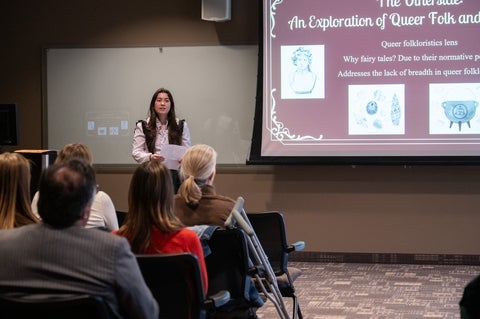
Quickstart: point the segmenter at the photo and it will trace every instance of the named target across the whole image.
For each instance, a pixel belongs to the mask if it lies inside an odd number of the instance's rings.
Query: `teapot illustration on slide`
[[[478,102],[473,100],[466,100],[464,101],[444,101],[442,104],[446,116],[450,121],[450,129],[454,123],[458,123],[459,131],[461,130],[462,123],[466,123],[470,129],[470,120],[475,116],[477,105],[478,107]]]
[[[456,89],[449,92],[448,98],[442,102],[442,106],[444,110],[445,115],[450,122],[450,128],[457,122],[459,131],[461,131],[463,123],[466,123],[470,129],[470,122],[474,117],[479,103],[476,101],[475,96],[470,90],[465,87],[457,87]]]

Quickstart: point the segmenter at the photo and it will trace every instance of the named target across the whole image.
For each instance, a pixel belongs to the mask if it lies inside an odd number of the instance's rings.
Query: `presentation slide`
[[[351,157],[428,156],[435,157],[480,156],[480,81],[480,0],[294,0],[265,0],[263,8],[263,99],[261,157]]]

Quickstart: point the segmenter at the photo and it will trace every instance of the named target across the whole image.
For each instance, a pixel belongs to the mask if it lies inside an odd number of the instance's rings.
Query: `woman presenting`
[[[142,163],[152,160],[163,162],[166,158],[162,152],[162,147],[171,144],[190,147],[191,143],[190,131],[185,120],[176,118],[174,101],[171,92],[164,88],[160,88],[153,94],[149,108],[149,117],[145,120],[137,122],[134,132],[132,151],[132,156],[138,163]],[[180,185],[180,180],[178,176],[178,169],[171,169],[175,193]]]

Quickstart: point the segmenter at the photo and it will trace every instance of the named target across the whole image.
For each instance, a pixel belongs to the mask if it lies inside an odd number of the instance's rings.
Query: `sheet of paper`
[[[178,169],[180,165],[180,161],[183,157],[185,153],[188,148],[184,146],[169,144],[165,145],[162,145],[161,150],[159,154],[163,156],[165,159],[163,163],[167,168],[176,170]]]

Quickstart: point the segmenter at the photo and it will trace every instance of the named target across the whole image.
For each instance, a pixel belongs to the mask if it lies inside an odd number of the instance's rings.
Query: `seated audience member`
[[[135,254],[160,254],[189,252],[197,256],[200,266],[205,293],[207,292],[208,282],[206,267],[201,243],[195,232],[187,228],[183,224],[174,214],[173,205],[174,191],[170,171],[160,161],[148,161],[141,164],[135,170],[130,183],[128,197],[128,210],[124,223],[116,233],[128,239]]]
[[[197,144],[188,149],[182,160],[179,172],[182,183],[175,197],[175,213],[182,222],[196,231],[198,236],[202,239],[202,243],[205,251],[209,251],[208,244],[208,239],[214,229],[210,228],[204,228],[204,225],[220,226],[223,227],[235,204],[234,200],[228,197],[217,194],[213,183],[216,171],[216,165],[217,153],[212,147],[204,144]],[[250,300],[258,307],[262,306],[264,302],[259,295],[256,287],[252,284],[249,288]]]
[[[236,201],[228,197],[217,194],[213,183],[215,178],[217,153],[212,147],[204,144],[197,144],[188,149],[182,160],[179,172],[182,183],[175,197],[175,213],[185,225],[189,226],[200,225],[212,225],[223,226],[231,211]]]
[[[0,154],[0,229],[9,229],[26,225],[38,222],[38,218],[34,215],[30,206],[30,181],[31,179],[30,164],[27,158],[18,153],[11,153],[8,152]]]
[[[2,258],[2,265],[0,269],[0,293],[21,295],[30,291],[41,294],[52,294],[56,296],[63,294],[90,294],[102,297],[114,318],[158,318],[159,312],[158,305],[145,283],[134,255],[131,251],[128,241],[122,238],[100,230],[85,228],[96,189],[95,173],[91,165],[77,158],[51,165],[42,172],[39,183],[38,210],[43,222],[8,230],[0,230],[0,254]]]
[[[86,226],[88,228],[101,228],[110,231],[117,230],[119,226],[115,208],[113,203],[109,195],[102,191],[97,191],[92,205],[89,219]],[[65,145],[60,151],[54,163],[56,163],[75,158],[82,159],[92,165],[93,161],[92,153],[86,145],[79,143],[71,143]],[[37,204],[38,200],[38,191],[32,201],[32,211],[38,216]]]

